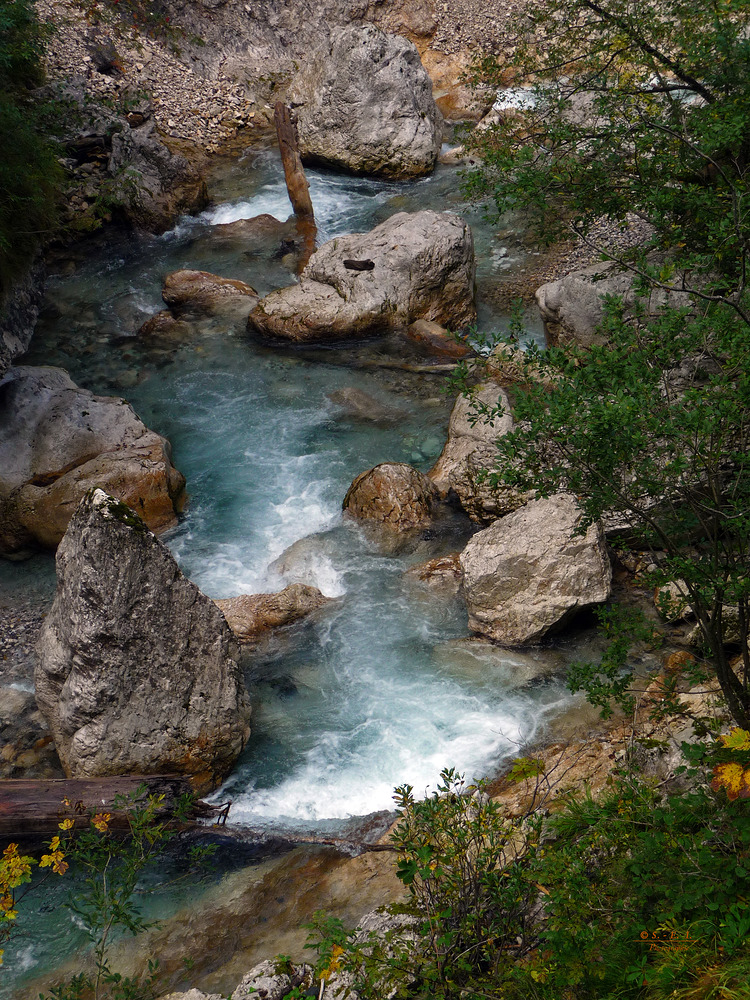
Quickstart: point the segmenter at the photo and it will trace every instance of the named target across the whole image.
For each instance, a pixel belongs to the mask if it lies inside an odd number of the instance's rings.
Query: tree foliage
[[[42,81],[42,57],[48,31],[39,21],[32,0],[0,0],[0,301],[13,280],[32,259],[35,249],[53,233],[57,220],[57,202],[63,172],[41,122],[42,105],[31,97],[30,89]]]
[[[680,581],[735,721],[750,727],[748,636],[750,632],[750,480],[748,476],[750,301],[746,286],[750,225],[750,6],[742,0],[542,0],[530,14],[518,61],[519,83],[530,82],[531,106],[500,113],[496,126],[475,132],[474,143],[484,159],[471,181],[474,190],[492,191],[500,208],[521,208],[539,235],[549,240],[571,231],[595,245],[600,220],[622,224],[634,213],[650,224],[647,242],[612,258],[631,270],[644,302],[655,287],[688,291],[686,307],[665,306],[658,315],[638,305],[626,312],[619,300],[609,300],[603,328],[606,346],[544,351],[529,367],[530,388],[517,394],[515,412],[520,429],[499,442],[499,481],[534,489],[543,496],[564,489],[579,497],[586,524],[601,518],[658,556],[654,584]],[[483,80],[498,83],[501,69],[490,59],[480,68]],[[742,654],[740,671],[733,669],[726,641],[731,639]]]
[[[529,84],[533,106],[500,114],[498,125],[474,133],[472,142],[482,156],[482,165],[472,178],[473,188],[493,192],[501,209],[521,207],[544,239],[554,239],[567,230],[587,236],[601,217],[623,222],[631,212],[648,220],[655,229],[648,249],[668,249],[677,265],[714,276],[704,293],[738,301],[744,292],[750,227],[748,220],[748,187],[750,162],[750,6],[742,0],[543,0],[528,12],[527,32],[512,65],[519,85]],[[483,83],[499,84],[508,68],[488,58],[478,70]]]

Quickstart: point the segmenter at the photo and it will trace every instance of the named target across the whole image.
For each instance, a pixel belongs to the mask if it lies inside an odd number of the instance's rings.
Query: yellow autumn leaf
[[[106,813],[98,813],[91,820],[92,824],[100,833],[104,833],[108,831],[108,824],[112,814]]]
[[[720,740],[725,748],[735,750],[750,750],[750,732],[735,726],[729,734],[724,734],[720,736]]]
[[[738,798],[743,790],[743,787],[747,787],[747,782],[745,778],[745,772],[741,764],[734,762],[720,764],[715,767],[713,772],[714,776],[711,787],[718,791],[721,787],[725,790],[729,799],[734,800]]]

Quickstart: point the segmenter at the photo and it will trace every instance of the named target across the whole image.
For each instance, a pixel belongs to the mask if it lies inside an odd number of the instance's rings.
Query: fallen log
[[[274,107],[274,119],[288,194],[297,220],[297,230],[302,242],[302,249],[297,269],[299,273],[303,270],[314,250],[317,233],[309,187],[300,156],[297,133],[289,107],[282,102],[277,102]]]
[[[59,823],[66,819],[72,819],[76,828],[85,828],[93,814],[107,812],[111,817],[107,824],[113,831],[126,832],[129,828],[127,815],[129,808],[145,803],[149,796],[162,797],[156,816],[162,820],[174,816],[178,803],[191,793],[188,778],[180,775],[153,775],[149,776],[124,776],[84,779],[15,779],[0,781],[0,840],[46,837],[57,832]],[[190,800],[185,814],[187,819],[213,818],[219,822],[226,820],[228,805],[216,806],[194,799]]]

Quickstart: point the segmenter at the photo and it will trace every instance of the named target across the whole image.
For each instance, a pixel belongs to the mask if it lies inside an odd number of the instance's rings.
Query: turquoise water
[[[442,375],[403,371],[382,365],[410,359],[392,342],[304,352],[263,348],[235,328],[209,322],[196,337],[175,348],[144,345],[133,336],[145,319],[160,309],[163,276],[180,267],[200,268],[247,281],[263,293],[295,279],[275,247],[217,238],[214,225],[268,212],[283,220],[290,210],[276,155],[265,151],[228,166],[212,181],[213,208],[159,238],[106,234],[70,252],[50,282],[47,305],[26,363],[61,365],[83,388],[127,397],[145,422],[171,440],[175,464],[187,478],[189,502],[178,526],[163,537],[187,575],[212,597],[276,590],[295,580],[313,584],[334,600],[309,622],[278,635],[245,663],[254,709],[253,732],[238,765],[216,797],[233,799],[230,822],[264,828],[336,832],[352,817],[391,807],[393,788],[408,781],[419,793],[433,786],[442,768],[451,765],[474,776],[490,773],[530,742],[570,700],[559,675],[570,653],[552,648],[517,654],[468,640],[466,611],[457,597],[427,591],[403,576],[410,565],[462,547],[471,528],[459,517],[400,554],[384,554],[357,526],[342,519],[341,502],[354,476],[381,461],[405,461],[426,472],[442,449],[452,402]],[[485,329],[508,323],[492,310],[492,282],[520,261],[501,250],[479,207],[468,211],[461,199],[454,169],[439,168],[433,177],[403,184],[356,179],[310,171],[311,190],[321,238],[368,229],[397,211],[436,208],[467,214],[475,231],[480,324]],[[61,903],[60,886],[28,903],[34,927],[8,946],[0,996],[9,998],[25,977],[78,951],[85,937]],[[49,593],[53,558],[40,556],[27,564],[0,566],[0,585],[37,599]],[[328,397],[344,387],[366,392],[378,403],[379,421],[354,420]],[[150,902],[151,915],[164,917],[196,895],[189,885]]]
[[[466,614],[458,598],[429,594],[403,579],[409,565],[463,546],[469,523],[458,521],[403,555],[385,555],[355,526],[342,521],[341,501],[354,476],[381,461],[405,461],[426,472],[441,452],[452,400],[445,392],[444,377],[378,367],[378,361],[393,360],[390,344],[303,353],[262,348],[236,329],[207,325],[201,336],[175,349],[144,346],[132,336],[144,320],[160,308],[164,274],[179,267],[197,267],[248,281],[262,293],[295,280],[283,261],[266,247],[216,239],[215,224],[270,213],[283,220],[289,211],[280,165],[273,153],[265,152],[229,167],[213,184],[214,207],[159,238],[105,236],[80,251],[78,259],[61,261],[28,363],[61,364],[82,387],[126,396],[144,421],[172,441],[175,464],[187,478],[190,500],[178,527],[164,536],[186,574],[213,598],[280,589],[293,580],[314,584],[336,601],[310,623],[285,635],[247,664],[255,708],[252,739],[220,797],[233,797],[232,822],[293,826],[332,825],[344,818],[390,807],[393,787],[404,782],[425,790],[447,764],[477,775],[490,772],[531,737],[567,698],[559,681],[519,684],[511,655],[492,652],[467,669],[465,653],[452,655],[453,644],[467,636]],[[454,169],[441,168],[430,178],[404,184],[309,172],[321,240],[347,231],[365,231],[397,211],[431,207],[465,212]],[[493,233],[473,208],[480,292],[511,260],[492,256]],[[384,417],[378,422],[353,420],[328,398],[333,391],[355,387],[375,398]]]

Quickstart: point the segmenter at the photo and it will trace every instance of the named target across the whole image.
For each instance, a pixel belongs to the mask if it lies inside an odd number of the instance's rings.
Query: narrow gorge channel
[[[355,523],[342,520],[341,502],[354,476],[382,461],[405,462],[427,472],[441,452],[452,402],[442,370],[432,374],[402,345],[378,342],[305,352],[264,347],[245,336],[207,323],[200,338],[170,347],[136,340],[135,331],[160,307],[163,276],[179,267],[200,269],[247,281],[262,294],[291,282],[290,269],[277,240],[250,242],[216,233],[215,226],[268,213],[284,220],[290,212],[277,153],[261,150],[215,172],[211,185],[212,207],[161,237],[105,236],[75,249],[73,258],[58,261],[32,347],[21,363],[63,366],[78,384],[96,393],[125,396],[146,424],[171,440],[176,467],[186,476],[189,500],[179,525],[163,536],[188,577],[212,598],[278,590],[291,582],[310,583],[335,600],[306,623],[278,635],[248,659],[246,675],[254,704],[251,738],[234,772],[214,798],[233,801],[229,824],[328,836],[344,835],[351,819],[391,808],[394,786],[409,782],[419,793],[433,785],[442,768],[451,765],[473,777],[496,773],[572,702],[561,676],[579,641],[571,635],[554,645],[517,653],[469,638],[465,608],[458,597],[425,588],[405,574],[410,566],[461,548],[472,529],[463,519],[403,552],[383,553]],[[477,260],[480,329],[489,330],[508,323],[492,306],[493,284],[504,271],[523,266],[520,251],[501,249],[482,209],[464,204],[455,167],[440,166],[430,178],[401,184],[310,172],[320,242],[341,234],[367,231],[397,211],[454,210],[472,222]],[[23,979],[71,940],[68,928],[48,928],[32,943],[20,939],[15,967]],[[35,593],[53,575],[52,557],[39,556],[23,567],[4,566],[3,582]],[[366,418],[351,413],[340,403],[342,390],[357,390],[374,402]],[[16,983],[2,983],[0,997],[11,997]],[[177,894],[165,912],[181,905]]]

